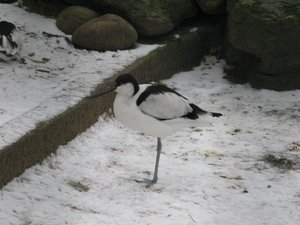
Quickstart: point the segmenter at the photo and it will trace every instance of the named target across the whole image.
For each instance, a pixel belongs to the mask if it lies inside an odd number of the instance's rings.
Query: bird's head
[[[126,95],[134,95],[138,92],[139,88],[137,80],[130,74],[122,74],[118,76],[115,81],[115,86],[107,91],[104,92],[94,96],[88,97],[87,98],[89,99],[99,97],[110,92],[115,91],[121,94]]]

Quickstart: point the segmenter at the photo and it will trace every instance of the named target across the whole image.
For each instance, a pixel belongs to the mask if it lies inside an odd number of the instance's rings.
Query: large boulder
[[[229,14],[228,21],[227,39],[226,43],[223,47],[223,56],[226,60],[228,64],[231,64],[236,72],[233,79],[238,82],[249,82],[254,88],[266,88],[281,91],[283,90],[300,89],[300,43],[299,39],[300,35],[300,4],[298,0],[266,0],[262,1],[240,0],[228,1],[228,10]]]
[[[70,6],[62,11],[58,16],[57,18],[56,25],[60,30],[67,34],[71,34],[80,26],[88,21],[100,16],[101,15],[93,10],[92,10],[85,7],[77,6]]]
[[[199,8],[193,0],[174,0],[170,1],[152,0],[146,0],[142,1],[138,0],[125,0],[121,1],[101,0],[88,0],[90,1],[82,0],[65,0],[63,1],[78,5],[85,6],[99,12],[104,13],[111,13],[116,14],[127,20],[137,31],[141,36],[156,36],[168,33],[170,31],[183,20],[194,16],[199,12]]]
[[[100,17],[93,19],[82,25],[73,32],[72,38],[72,42],[80,47],[92,50],[103,51],[112,50],[110,51],[126,49],[131,46],[137,41],[138,35],[135,29],[125,20],[117,15],[111,14],[107,14]]]

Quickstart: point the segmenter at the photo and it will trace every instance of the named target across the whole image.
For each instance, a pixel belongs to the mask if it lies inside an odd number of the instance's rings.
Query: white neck
[[[116,92],[121,95],[125,97],[130,98],[133,96],[134,92],[134,87],[132,83],[127,83],[123,85],[122,85],[118,87],[117,86]]]

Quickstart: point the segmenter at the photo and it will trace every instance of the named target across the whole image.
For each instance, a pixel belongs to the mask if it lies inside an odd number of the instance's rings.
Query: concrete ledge
[[[40,162],[46,157],[55,152],[60,145],[65,145],[96,122],[101,114],[108,112],[112,105],[115,94],[109,94],[102,97],[91,100],[83,100],[73,107],[49,121],[40,124],[33,130],[11,145],[0,150],[0,189],[15,177],[19,176],[28,168]],[[223,36],[223,29],[221,25],[215,24],[208,25],[199,25],[197,32],[190,33],[186,32],[186,29],[181,31],[180,38],[169,40],[165,46],[154,51],[144,57],[139,59],[134,63],[116,75],[108,79],[103,84],[99,84],[94,93],[99,93],[114,85],[114,81],[117,76],[122,73],[131,73],[140,83],[169,78],[174,74],[185,70],[189,70],[194,66],[199,65],[203,55],[209,53],[211,46],[219,46]]]

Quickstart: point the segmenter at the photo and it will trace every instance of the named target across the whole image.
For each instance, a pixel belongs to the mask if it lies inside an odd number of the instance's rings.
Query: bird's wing
[[[137,104],[141,111],[146,114],[160,120],[167,120],[182,117],[193,111],[193,110],[190,104],[193,104],[187,100],[187,99],[179,94],[173,90],[167,87],[160,85],[152,85],[147,88],[140,96],[137,100]]]
[[[14,29],[11,34],[6,36],[7,35],[2,35],[2,42],[0,46],[1,51],[5,51],[7,55],[15,55],[18,51],[22,42],[22,40],[19,32],[15,29]]]

